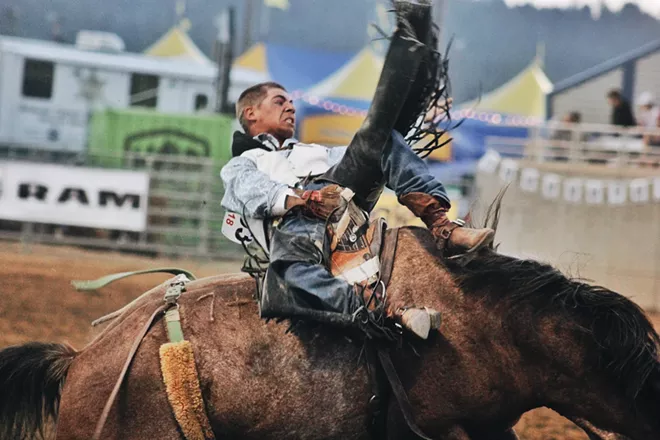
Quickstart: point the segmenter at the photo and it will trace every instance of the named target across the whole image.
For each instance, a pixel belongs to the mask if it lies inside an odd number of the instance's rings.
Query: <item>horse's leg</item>
[[[585,431],[590,440],[620,440],[625,438],[617,434],[603,431],[594,426],[593,424],[586,420],[581,418],[575,417],[573,418],[569,417],[569,419],[579,427]]]

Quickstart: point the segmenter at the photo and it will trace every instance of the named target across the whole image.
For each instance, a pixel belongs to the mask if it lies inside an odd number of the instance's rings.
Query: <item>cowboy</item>
[[[220,172],[226,191],[221,205],[228,210],[255,219],[264,219],[268,227],[270,262],[264,284],[261,312],[262,317],[298,317],[333,323],[350,322],[364,305],[354,286],[332,274],[327,263],[330,252],[326,225],[345,209],[341,195],[345,187],[354,192],[353,202],[367,215],[373,208],[385,184],[394,191],[400,201],[425,223],[435,237],[439,248],[452,253],[474,252],[492,242],[494,232],[489,229],[471,230],[449,220],[447,214],[451,204],[444,187],[430,174],[424,161],[406,144],[403,135],[418,115],[406,114],[406,109],[415,108],[419,99],[413,92],[425,51],[420,50],[420,42],[426,41],[424,29],[430,29],[430,5],[397,0],[395,6],[399,25],[391,41],[375,96],[363,124],[347,147],[327,147],[300,143],[294,138],[296,113],[292,99],[284,87],[274,82],[261,83],[247,89],[240,96],[236,107],[237,117],[244,131],[235,133],[232,147],[233,157]],[[438,325],[438,311],[410,305],[392,312],[389,317],[420,338],[427,339],[430,330]]]

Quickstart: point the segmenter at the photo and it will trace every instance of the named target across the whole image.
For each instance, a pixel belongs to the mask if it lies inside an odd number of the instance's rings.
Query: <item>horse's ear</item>
[[[472,215],[471,211],[467,213],[463,220],[468,225],[472,225],[471,220],[472,222]]]

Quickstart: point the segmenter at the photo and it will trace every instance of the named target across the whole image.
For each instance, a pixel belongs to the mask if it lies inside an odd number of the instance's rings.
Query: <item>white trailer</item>
[[[203,65],[163,59],[138,54],[93,52],[79,49],[73,46],[44,41],[5,37],[0,37],[0,147],[25,148],[76,153],[85,150],[89,117],[95,108],[127,108],[133,106],[149,107],[164,113],[191,113],[215,108],[217,68],[213,65]]]

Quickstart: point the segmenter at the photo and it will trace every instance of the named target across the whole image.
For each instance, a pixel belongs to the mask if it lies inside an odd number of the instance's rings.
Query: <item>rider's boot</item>
[[[384,313],[387,318],[392,320],[404,329],[418,337],[425,340],[428,338],[431,330],[439,330],[441,325],[441,316],[439,312],[430,308],[411,307],[399,308],[392,310],[383,303],[383,299],[376,293],[375,298],[371,298],[374,291],[372,288],[364,288],[359,286],[355,286],[356,295],[362,296],[365,309],[370,313],[378,315]]]
[[[399,197],[399,202],[407,207],[410,211],[424,222],[435,238],[438,248],[447,255],[473,253],[491,244],[495,234],[494,230],[489,228],[477,229],[467,228],[450,220],[447,216],[448,206],[436,198],[428,194],[416,192],[403,195]]]
[[[427,339],[431,330],[439,330],[441,323],[441,316],[439,312],[430,308],[408,308],[395,311],[391,318],[407,330],[422,339]]]

